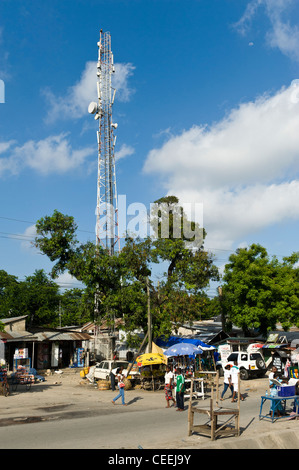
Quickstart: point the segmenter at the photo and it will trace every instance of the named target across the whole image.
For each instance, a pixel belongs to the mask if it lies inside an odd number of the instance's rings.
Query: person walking
[[[231,397],[232,399],[234,389],[233,388],[231,381],[231,365],[229,364],[227,364],[224,369],[224,388],[222,392],[220,400],[223,401],[224,394],[225,394],[228,388],[232,389],[231,390]]]
[[[176,402],[174,398],[173,397],[172,392],[174,380],[174,375],[170,367],[168,365],[166,368],[166,372],[164,377],[165,381],[164,389],[165,393],[165,398],[167,403],[166,408],[169,408],[170,406],[169,402],[172,401],[173,401],[175,407]]]
[[[184,376],[182,373],[181,368],[177,368],[176,385],[176,395],[177,411],[184,411],[184,399],[185,385],[185,381]]]
[[[122,405],[127,406],[127,405],[125,402],[125,396],[124,394],[125,384],[124,382],[125,376],[123,372],[123,367],[122,367],[117,370],[117,372],[116,377],[118,381],[119,394],[112,400],[113,405],[117,401],[120,397],[122,401]]]
[[[232,402],[236,401],[238,394],[238,389],[240,370],[239,372],[238,362],[236,361],[234,361],[234,366],[232,366],[231,371],[231,382],[233,387],[233,391]],[[244,398],[240,392],[240,398],[243,402]]]

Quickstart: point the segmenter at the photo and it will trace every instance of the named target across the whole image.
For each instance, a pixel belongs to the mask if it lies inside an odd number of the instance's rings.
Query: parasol
[[[203,352],[204,351],[195,345],[190,343],[178,343],[168,348],[164,353],[167,356],[178,356],[189,355],[193,356],[197,354],[202,354]]]
[[[163,355],[165,354],[155,353],[146,353],[137,357],[136,362],[139,367],[148,365],[161,364],[167,364],[167,357]]]

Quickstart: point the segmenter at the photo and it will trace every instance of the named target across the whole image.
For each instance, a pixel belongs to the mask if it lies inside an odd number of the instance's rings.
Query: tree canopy
[[[255,329],[265,335],[267,331],[275,329],[278,321],[286,331],[293,325],[299,326],[299,268],[295,266],[299,259],[299,253],[295,253],[289,257],[284,257],[281,262],[275,257],[270,258],[265,248],[258,244],[253,244],[248,248],[241,248],[229,257],[229,263],[225,265],[222,290],[223,300],[222,304],[225,312],[226,321],[242,328],[246,335],[250,329]]]
[[[76,234],[77,227],[73,218],[54,210],[53,216],[47,216],[39,220],[36,225],[37,234],[34,245],[54,263],[51,274],[53,279],[66,270],[73,276],[84,283],[90,295],[97,294],[99,300],[98,305],[97,319],[105,317],[112,320],[117,317],[123,317],[125,330],[132,333],[137,327],[147,330],[147,282],[149,278],[151,307],[153,322],[153,333],[157,335],[170,333],[173,323],[177,324],[196,319],[203,316],[207,298],[204,292],[210,281],[219,279],[218,269],[213,263],[213,257],[203,249],[203,238],[195,240],[194,235],[199,226],[194,222],[188,221],[190,229],[187,233],[183,226],[187,219],[175,196],[171,196],[155,201],[159,208],[153,223],[157,229],[153,236],[143,239],[127,236],[124,246],[120,252],[110,255],[104,247],[98,246],[91,242],[79,244]],[[166,216],[170,233],[164,238],[161,229]],[[152,271],[160,271],[161,280],[158,284],[153,281]],[[178,216],[182,216],[179,222],[179,233],[174,233],[175,226],[174,222],[178,220]],[[167,266],[164,272],[162,266]]]

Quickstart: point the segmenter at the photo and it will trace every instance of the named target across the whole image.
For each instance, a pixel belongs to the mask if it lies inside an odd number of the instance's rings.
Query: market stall
[[[194,367],[194,363],[196,363],[196,357],[202,354],[203,350],[193,344],[189,343],[177,343],[165,350],[164,353],[169,359],[169,364],[172,364],[174,373],[177,368],[180,368],[182,372],[185,377],[185,386],[186,388],[185,397],[196,396],[196,399],[200,397],[204,398],[204,392],[203,379],[200,379],[194,383],[194,388],[191,384],[191,378],[194,374],[195,370]]]
[[[17,370],[11,376],[11,387],[12,391],[16,391],[19,384],[20,385],[25,385],[26,389],[26,390],[30,390],[31,386],[31,384],[35,384],[35,379],[34,375],[30,372],[29,368],[25,367],[19,366]]]
[[[141,388],[148,390],[158,390],[164,387],[164,383],[165,367],[167,364],[167,358],[164,354],[156,353],[147,353],[141,355],[137,357],[136,361],[139,368],[140,366],[140,374]]]
[[[9,394],[9,387],[7,377],[7,369],[5,360],[1,359],[0,362],[0,382],[1,394],[5,396],[8,396]]]
[[[201,354],[191,355],[187,355],[183,357],[176,356],[172,357],[169,363],[173,368],[180,367],[183,371],[186,378],[193,376],[197,376],[203,371],[209,371],[213,370],[216,371],[215,356],[217,352],[215,347],[207,344],[196,338],[188,338],[177,336],[170,336],[169,338],[161,337],[156,340],[156,344],[163,349],[165,355],[167,348],[176,347],[180,344],[189,344],[195,346],[201,350]]]

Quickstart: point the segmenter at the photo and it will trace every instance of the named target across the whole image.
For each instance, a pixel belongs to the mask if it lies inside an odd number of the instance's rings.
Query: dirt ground
[[[9,397],[0,396],[0,426],[15,424],[19,421],[25,420],[30,422],[46,413],[59,414],[68,412],[68,406],[76,404],[76,409],[83,413],[96,403],[103,409],[111,408],[111,401],[116,393],[109,390],[99,390],[97,386],[91,384],[80,376],[80,370],[74,369],[66,369],[60,374],[55,374],[45,377],[46,381],[31,385],[31,390],[27,391],[24,385],[18,385],[17,390],[11,393]],[[208,438],[199,436],[195,434],[179,442],[175,442],[171,438],[166,448],[205,448],[227,446],[225,447],[235,446],[238,440],[239,445],[255,447],[254,441],[259,436],[269,436],[291,431],[299,434],[299,420],[283,420],[273,423],[271,421],[258,419],[261,397],[268,387],[268,377],[260,379],[241,381],[241,392],[245,397],[245,401],[241,402],[240,421],[242,432],[239,438],[234,437],[223,440],[211,442]],[[157,409],[157,405],[161,402],[161,407],[165,408],[164,394],[163,390],[154,392],[136,389],[126,391],[126,400],[132,403],[133,410]],[[226,400],[219,402],[219,406],[226,406],[230,405],[229,393],[227,392]],[[198,404],[209,403],[207,399],[203,400],[199,399]],[[142,400],[133,400],[136,395],[142,395]],[[222,390],[223,379],[220,379],[220,394]],[[188,398],[184,402],[188,407]],[[159,441],[155,447],[159,447]],[[268,444],[264,444],[266,449]]]

